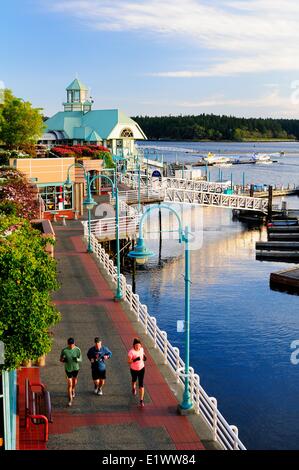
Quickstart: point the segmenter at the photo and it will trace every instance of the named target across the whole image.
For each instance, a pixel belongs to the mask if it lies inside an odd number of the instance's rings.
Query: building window
[[[134,137],[133,134],[132,130],[128,128],[125,128],[121,133],[121,137],[125,137],[124,138],[128,137],[132,138]]]
[[[39,190],[41,196],[45,204],[45,211],[55,211],[71,209],[73,208],[73,193],[72,188],[69,189],[61,185],[58,186],[50,185],[48,186],[40,187]]]

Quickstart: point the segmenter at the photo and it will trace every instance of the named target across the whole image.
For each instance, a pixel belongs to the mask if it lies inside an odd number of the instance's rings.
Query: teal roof
[[[102,139],[96,131],[92,131],[91,134],[85,139],[89,142],[97,142],[102,140]]]
[[[88,90],[88,88],[80,81],[76,78],[66,89],[67,90]]]
[[[137,125],[132,119],[128,117],[122,112],[116,109],[110,110],[93,110],[86,113],[79,111],[69,111],[59,112],[45,122],[46,127],[45,132],[54,131],[64,131],[68,139],[86,139],[92,132],[96,132],[103,139],[107,139],[117,124],[132,125]]]

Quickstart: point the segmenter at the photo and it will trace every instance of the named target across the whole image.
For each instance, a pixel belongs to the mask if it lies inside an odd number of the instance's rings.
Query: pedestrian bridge
[[[119,174],[119,181],[134,188],[127,191],[119,191],[120,206],[119,229],[119,233],[120,239],[126,239],[135,238],[138,230],[140,215],[131,205],[137,205],[139,193],[141,204],[150,204],[156,202],[166,202],[188,204],[197,204],[201,206],[216,207],[230,209],[262,212],[267,214],[268,203],[267,199],[258,198],[235,194],[227,194],[223,191],[228,187],[228,183],[209,182],[182,180],[171,178],[166,178],[156,184],[155,178],[149,178],[149,181],[140,180],[140,190],[136,189],[138,182],[135,175],[125,175]],[[116,228],[115,217],[96,219],[92,220],[90,228],[93,235],[100,241],[113,240],[116,238]],[[88,221],[83,221],[85,236],[88,232]],[[110,203],[115,203],[114,199],[110,196]]]
[[[148,177],[148,181],[140,178],[140,193],[142,196],[148,194],[155,194],[156,198],[168,202],[196,204],[204,206],[209,206],[240,210],[259,211],[257,212],[267,213],[268,205],[268,200],[239,194],[229,194],[225,193],[226,189],[230,188],[230,182],[217,182],[197,181],[165,177],[160,182],[158,178]],[[126,175],[119,175],[119,181],[132,188],[130,192],[120,193],[121,197],[129,203],[131,199],[138,200],[138,176],[131,174]]]

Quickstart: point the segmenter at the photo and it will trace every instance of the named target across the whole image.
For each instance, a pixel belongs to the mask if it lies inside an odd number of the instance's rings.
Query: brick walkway
[[[47,449],[108,449],[113,450],[124,449],[165,450],[169,449],[192,450],[204,448],[189,418],[176,415],[177,400],[166,381],[159,367],[154,361],[148,349],[146,349],[147,358],[145,380],[145,409],[138,409],[138,398],[132,396],[129,369],[127,362],[127,351],[131,346],[133,337],[138,335],[121,304],[113,301],[113,293],[98,267],[93,255],[87,254],[79,232],[80,222],[69,222],[67,227],[55,225],[57,240],[55,255],[57,259],[61,288],[54,296],[54,300],[62,315],[62,321],[54,329],[54,346],[52,352],[47,356],[46,365],[41,371],[41,379],[47,386],[51,393],[54,421],[49,427],[50,434]],[[60,352],[69,336],[74,337],[83,354],[83,361],[80,372],[76,398],[72,407],[67,408],[66,383],[63,366],[59,361]],[[107,365],[107,379],[103,396],[94,396],[89,363],[86,357],[86,351],[93,345],[94,336],[101,336],[103,343],[112,350],[113,355]]]

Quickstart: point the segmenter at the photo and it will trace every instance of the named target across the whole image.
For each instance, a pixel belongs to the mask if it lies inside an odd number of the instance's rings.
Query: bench
[[[68,219],[68,216],[66,215],[58,215],[57,217],[61,218],[62,220],[62,225],[66,226],[66,219]]]
[[[48,442],[48,423],[53,422],[52,418],[50,394],[42,383],[31,383],[28,378],[25,381],[25,416],[26,430],[28,430],[30,422],[37,425],[42,424],[44,425],[44,440]],[[33,392],[33,387],[38,390]]]
[[[60,212],[56,211],[50,211],[50,213],[51,213],[53,217],[53,221],[56,222],[57,222],[57,214]]]

